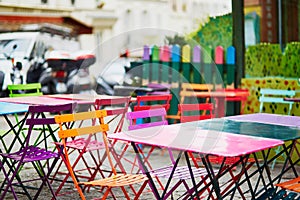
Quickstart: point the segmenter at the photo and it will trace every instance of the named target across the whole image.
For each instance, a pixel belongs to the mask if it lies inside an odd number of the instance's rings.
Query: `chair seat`
[[[21,160],[25,152],[26,154],[23,161],[24,162],[30,162],[42,160],[46,160],[51,158],[55,158],[59,156],[58,153],[50,151],[34,146],[29,146],[28,148],[24,148],[21,150],[17,152],[8,154],[0,154],[4,157],[19,161]]]
[[[190,172],[188,167],[186,166],[177,166],[175,171],[173,175],[173,178],[178,179],[190,179]],[[174,166],[170,166],[172,165],[164,167],[151,171],[151,173],[152,175],[165,178],[169,178],[171,174],[172,170]],[[196,177],[206,176],[207,174],[207,170],[203,168],[200,168],[192,167],[193,175]]]
[[[101,186],[112,187],[125,186],[143,182],[147,181],[148,179],[145,175],[141,174],[118,174],[111,176],[111,177],[99,180],[96,180],[88,182],[83,182],[79,183],[82,184],[90,186]]]
[[[275,185],[280,187],[282,187],[280,188],[286,189],[300,193],[300,176],[291,180],[287,181],[277,184]]]
[[[82,138],[79,138],[74,140],[66,142],[66,147],[67,147],[79,150],[83,150],[85,146],[86,142],[86,139]],[[86,151],[87,152],[95,150],[104,149],[105,147],[103,142],[100,142],[96,140],[92,141],[90,141],[90,142],[86,148],[85,152]],[[56,142],[55,144],[59,146],[64,145],[60,142]]]
[[[238,162],[241,159],[238,157],[227,157],[225,161],[224,160],[224,157],[220,156],[213,156],[209,157],[210,162],[216,164],[222,164],[223,162],[223,160],[225,164],[230,165],[232,165]],[[247,162],[250,163],[254,163],[255,161],[255,159],[254,158],[251,158],[247,159]]]

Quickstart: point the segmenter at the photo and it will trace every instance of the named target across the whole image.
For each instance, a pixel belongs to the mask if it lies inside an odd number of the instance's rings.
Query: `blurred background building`
[[[141,56],[141,48],[146,44],[152,44],[163,45],[166,36],[181,35],[188,33],[194,30],[210,16],[217,16],[231,12],[231,0],[212,0],[208,1],[204,0],[30,0],[26,1],[20,0],[0,0],[0,32],[5,32],[19,30],[25,24],[33,24],[46,23],[61,26],[72,35],[77,35],[82,48],[92,50],[97,54],[97,65],[101,68],[108,62],[117,57],[127,49],[138,56]]]
[[[140,49],[146,44],[155,44],[159,45],[163,44],[166,36],[181,35],[192,32],[196,29],[210,17],[223,15],[231,12],[232,8],[232,0],[131,0],[18,0],[0,0],[0,32],[19,30],[21,25],[28,24],[45,23],[62,26],[65,31],[69,31],[73,35],[77,35],[82,48],[95,51],[97,58],[97,64],[100,68],[107,62],[117,57],[128,48],[134,54],[141,55]],[[299,9],[300,1],[296,0],[244,0],[245,26],[245,40],[246,46],[262,42],[278,43],[283,46],[288,42],[295,41],[299,41]]]

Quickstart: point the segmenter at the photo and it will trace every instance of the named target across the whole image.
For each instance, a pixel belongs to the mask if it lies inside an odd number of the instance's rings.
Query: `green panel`
[[[150,82],[150,61],[148,60],[144,60],[143,63],[143,76],[142,74],[143,78],[143,85],[145,85]]]
[[[170,62],[162,62],[161,67],[161,82],[164,83],[171,83],[169,82],[170,80],[170,71],[169,73],[170,66]]]
[[[201,70],[201,64],[199,63],[194,63],[192,64],[193,78],[193,83],[202,83]]]
[[[190,73],[191,75],[190,70],[191,70],[190,63],[182,63],[182,70],[183,80],[184,78],[183,82],[190,82],[191,78],[190,77]]]

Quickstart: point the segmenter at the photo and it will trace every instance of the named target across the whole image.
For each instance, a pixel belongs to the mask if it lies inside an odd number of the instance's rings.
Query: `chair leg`
[[[281,146],[277,146],[279,147],[275,147],[277,148],[275,149],[274,150],[276,154],[280,154],[281,152],[281,155],[279,156],[282,156],[285,160],[286,158],[286,154],[285,156],[281,149],[283,148]],[[273,160],[271,167],[272,170],[274,170],[277,159],[277,158]]]

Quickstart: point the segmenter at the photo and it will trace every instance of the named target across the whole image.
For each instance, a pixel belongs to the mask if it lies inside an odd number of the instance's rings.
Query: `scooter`
[[[55,50],[50,52],[47,55],[45,62],[45,69],[40,76],[39,81],[41,83],[42,87],[41,91],[45,94],[53,94],[76,93],[93,93],[94,79],[90,76],[88,67],[95,63],[95,58],[92,54],[88,55],[84,54],[75,56],[68,52]]]
[[[88,52],[81,51],[77,52],[73,56],[75,63],[76,69],[71,71],[69,74],[67,84],[67,91],[68,93],[72,93],[79,94],[77,93],[84,94],[96,94],[95,90],[94,92],[95,82],[96,82],[94,77],[89,73],[89,67],[95,63],[96,62],[96,58],[94,54]]]
[[[14,61],[16,61],[13,55],[18,46],[15,44],[14,46],[13,44],[12,50],[8,53],[2,52],[1,56],[2,56],[0,60],[1,60],[1,64],[4,66],[10,65],[11,67],[12,68],[8,67],[3,71],[0,71],[0,96],[2,97],[6,97],[8,96],[7,85],[10,84],[23,84],[23,76],[21,72],[22,68],[22,63],[18,61],[16,62]]]

